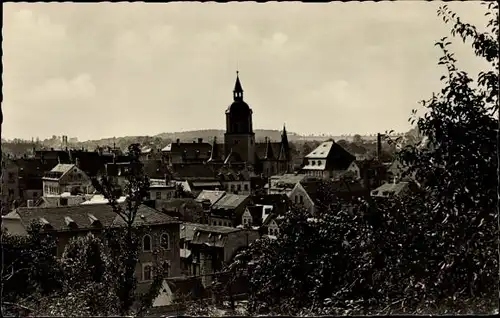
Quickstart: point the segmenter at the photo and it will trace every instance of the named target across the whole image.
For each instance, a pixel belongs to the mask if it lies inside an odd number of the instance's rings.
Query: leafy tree
[[[409,145],[398,152],[398,156],[421,186],[420,190],[407,197],[376,201],[368,197],[347,205],[334,197],[334,190],[325,183],[318,200],[318,222],[309,222],[304,211],[296,208],[286,215],[279,238],[275,241],[260,239],[236,259],[251,271],[249,309],[253,312],[286,314],[409,313],[489,312],[498,302],[498,230],[497,163],[498,108],[498,3],[488,3],[489,13],[494,16],[488,23],[489,32],[481,33],[473,26],[462,22],[445,6],[438,12],[446,23],[453,23],[452,34],[471,41],[476,54],[491,63],[493,71],[481,72],[475,86],[468,74],[457,69],[446,38],[436,43],[445,53],[438,63],[447,68],[447,75],[442,77],[445,87],[424,104],[428,112],[421,118],[415,119],[420,133],[429,139],[429,148]]]
[[[47,296],[60,289],[62,285],[62,269],[59,265],[56,258],[55,252],[57,240],[49,234],[41,232],[41,226],[35,222],[28,229],[28,235],[24,236],[13,235],[2,229],[2,247],[3,251],[2,268],[2,310],[6,308],[5,305],[11,309],[21,308],[31,305],[32,301]]]
[[[111,229],[106,232],[106,239],[114,264],[112,271],[118,278],[116,291],[119,301],[119,311],[121,315],[125,315],[134,310],[139,314],[143,314],[152,304],[159,292],[165,275],[167,263],[158,260],[154,265],[154,281],[146,294],[137,296],[136,290],[137,282],[135,271],[139,258],[140,239],[146,229],[136,227],[134,223],[140,206],[149,195],[149,178],[145,175],[143,165],[140,160],[141,149],[139,144],[131,144],[128,148],[128,153],[130,157],[130,166],[125,189],[126,199],[124,204],[118,204],[119,195],[115,184],[106,176],[102,177],[100,181],[96,179],[92,179],[94,188],[106,198],[116,214],[122,219],[125,225],[123,228]],[[138,303],[138,308],[133,306]]]
[[[116,315],[118,312],[118,298],[115,292],[118,281],[112,270],[113,263],[103,241],[99,238],[90,233],[85,236],[72,238],[66,247],[60,262],[63,271],[62,288],[43,301],[38,303],[36,309],[32,314],[37,315],[46,315],[51,316],[55,315],[74,316],[101,316]]]
[[[353,143],[358,145],[362,145],[364,141],[362,137],[358,134],[355,134],[353,137],[353,141],[352,141]]]

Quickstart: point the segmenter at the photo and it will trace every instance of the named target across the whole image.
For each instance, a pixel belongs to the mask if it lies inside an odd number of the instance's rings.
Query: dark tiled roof
[[[346,170],[349,166],[356,158],[341,146],[333,141],[326,141],[319,145],[319,146],[306,156],[306,159],[326,159],[326,170]]]
[[[201,202],[205,200],[209,200],[212,206],[214,204],[223,197],[226,193],[225,191],[205,190],[203,190],[198,196],[196,199],[196,201]]]
[[[263,142],[265,143],[255,143],[255,149],[256,155],[259,160],[264,160],[266,156],[267,148],[267,142]],[[280,152],[281,146],[281,142],[269,142],[270,146],[272,150],[273,154],[279,154]]]
[[[287,208],[289,207],[291,202],[288,196],[284,194],[270,194],[272,195],[253,196],[252,199],[253,203],[256,204],[268,205],[272,205],[276,213],[280,214],[286,212]]]
[[[217,173],[218,178],[222,181],[244,180],[246,181],[250,180],[250,172],[246,169],[238,169],[231,167],[224,166],[219,169]]]
[[[207,178],[211,179],[215,178],[215,171],[211,165],[194,163],[192,164],[173,164],[172,168],[174,173],[174,178],[179,179],[183,179],[194,178],[198,179],[203,178]]]
[[[311,201],[312,199],[315,203],[318,197],[318,191],[320,187],[322,182],[320,181],[304,181],[306,182],[301,182],[301,184],[304,189],[311,199]]]
[[[195,142],[197,143],[172,143],[163,149],[162,151],[182,155],[185,160],[203,160],[205,161],[209,159],[211,154],[212,146],[211,144],[202,142],[202,143]]]
[[[100,155],[99,152],[93,151],[70,150],[70,156],[74,163],[78,157],[80,169],[92,177],[104,172],[105,170],[105,164],[112,161],[114,157],[110,156]]]
[[[236,152],[231,150],[228,156],[225,158],[224,163],[225,164],[236,163],[240,163],[244,161],[239,153]]]
[[[79,230],[86,230],[94,228],[91,222],[91,218],[89,214],[93,216],[100,221],[103,227],[121,226],[124,225],[123,219],[115,213],[110,205],[106,204],[91,204],[89,205],[83,205],[59,207],[42,208],[38,207],[32,208],[19,208],[14,211],[20,216],[24,225],[27,226],[33,221],[40,221],[41,218],[45,219],[51,225],[54,230],[61,231],[70,231],[71,229],[66,223],[65,217],[71,218],[76,224]],[[179,221],[162,213],[144,205],[140,205],[134,224],[139,226],[144,225],[149,225],[175,223],[180,223]]]
[[[226,194],[213,205],[213,209],[235,209],[242,205],[243,204],[249,199],[248,195]]]
[[[160,179],[165,177],[165,175],[169,173],[169,171],[166,165],[162,163],[162,160],[143,160],[142,162],[144,166],[144,170],[145,174],[151,178],[160,178]]]
[[[262,219],[264,206],[248,206],[247,208],[252,217],[252,225],[260,226],[264,220]]]

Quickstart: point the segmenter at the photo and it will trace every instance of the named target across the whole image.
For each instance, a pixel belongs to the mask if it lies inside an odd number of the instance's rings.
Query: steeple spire
[[[279,160],[284,160],[288,161],[290,157],[289,151],[290,151],[285,124],[284,124],[282,133],[281,138],[280,152],[279,156]]]
[[[217,139],[218,138],[214,137],[210,159],[207,161],[210,163],[216,162],[220,161],[220,158],[219,147],[217,143]]]
[[[234,101],[242,101],[243,99],[243,91],[242,86],[239,79],[239,71],[236,71],[237,75],[237,77],[235,85],[233,92],[233,97]]]
[[[266,150],[264,158],[266,160],[273,160],[275,159],[271,144],[270,139],[271,138],[266,137]]]

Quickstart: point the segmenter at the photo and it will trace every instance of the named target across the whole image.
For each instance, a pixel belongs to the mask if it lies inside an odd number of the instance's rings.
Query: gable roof
[[[201,192],[196,199],[196,201],[201,202],[207,200],[209,200],[211,205],[215,204],[218,201],[225,195],[226,195],[226,191],[208,190],[202,190]]]
[[[238,208],[241,204],[245,203],[246,201],[249,197],[249,195],[245,195],[233,194],[228,193],[220,199],[213,205],[213,209],[226,209],[230,210]]]
[[[273,211],[279,214],[285,213],[290,205],[291,202],[289,197],[285,194],[265,194],[267,195],[254,196],[253,195],[252,200],[254,204],[265,205],[269,205],[273,207]]]
[[[77,230],[89,230],[96,227],[92,223],[93,216],[101,223],[103,228],[122,226],[125,224],[122,218],[115,213],[110,205],[106,204],[91,204],[89,205],[82,205],[58,207],[53,207],[43,208],[39,207],[29,208],[18,208],[12,212],[18,214],[24,226],[28,227],[32,221],[39,222],[43,219],[46,220],[53,230],[60,232],[71,231],[76,228],[70,228],[67,223],[68,218],[74,221]],[[178,223],[181,222],[144,205],[140,205],[134,224],[138,226],[163,224]]]
[[[303,174],[285,174],[281,176],[273,176],[270,178],[271,182],[274,186],[271,186],[271,188],[292,188],[298,183],[302,181],[307,178],[308,178],[307,175]]]
[[[189,179],[215,179],[215,172],[212,166],[213,165],[209,165],[201,163],[192,163],[190,164],[173,164],[172,166],[173,174],[174,178],[179,179],[184,179],[182,180]]]
[[[266,142],[268,141],[259,143],[255,143],[255,152],[258,160],[263,161],[261,160],[266,160],[266,157],[268,148],[268,144],[269,144],[270,150],[274,154],[279,154],[281,149],[281,142]]]
[[[181,155],[184,160],[200,160],[207,161],[210,157],[212,148],[211,144],[204,142],[182,143],[172,143],[163,148],[161,152],[164,152]]]
[[[327,141],[322,143],[315,149],[305,156],[307,162],[303,169],[310,170],[343,170],[347,169],[352,162],[357,158],[351,154],[341,146],[333,141]],[[313,165],[312,162],[315,162],[315,159],[323,159],[321,165]]]
[[[64,175],[70,171],[71,169],[76,168],[76,164],[58,164],[48,172],[45,174],[44,178],[49,179],[53,179],[57,180],[61,179]]]
[[[385,197],[393,195],[397,196],[410,187],[410,182],[399,182],[397,183],[386,183],[377,188],[373,190],[372,189],[371,195],[374,196],[381,197]]]
[[[309,180],[311,181],[300,182],[300,184],[313,202],[316,203],[316,201],[318,197],[318,191],[321,185],[322,181],[318,180]]]

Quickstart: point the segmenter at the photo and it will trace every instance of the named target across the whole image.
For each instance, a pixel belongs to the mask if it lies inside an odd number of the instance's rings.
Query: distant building
[[[412,182],[390,182],[384,184],[377,188],[371,191],[371,196],[377,198],[385,198],[402,197],[407,195],[414,191],[418,188],[416,184]]]
[[[256,174],[263,174],[268,177],[275,174],[280,174],[293,171],[293,162],[291,157],[287,134],[284,126],[280,142],[272,142],[268,137],[264,143],[256,143],[253,129],[252,110],[243,98],[243,91],[241,83],[237,75],[236,83],[233,92],[233,103],[226,109],[226,132],[224,136],[224,148],[222,152],[215,138],[211,150],[208,162],[213,165],[220,165],[251,166]]]
[[[89,233],[100,236],[104,229],[125,226],[124,220],[114,212],[111,206],[107,204],[89,204],[73,206],[48,208],[19,208],[2,217],[2,225],[9,233],[26,236],[29,225],[33,222],[37,222],[42,225],[42,231],[55,235],[58,240],[54,253],[57,257],[61,257],[67,244],[71,238]],[[136,273],[138,280],[138,291],[143,291],[151,284],[154,275],[152,266],[155,256],[166,261],[170,264],[167,276],[180,276],[179,233],[179,226],[181,222],[144,205],[140,205],[134,223],[138,226],[147,226],[149,230],[141,239],[139,259],[136,269]]]
[[[315,149],[305,157],[304,164],[301,171],[309,176],[317,177],[323,179],[334,179],[344,174],[349,171],[351,171],[355,174],[359,174],[359,168],[353,163],[356,158],[342,147],[333,141],[327,141],[322,143]]]
[[[49,196],[53,195],[58,196],[65,192],[68,192],[72,194],[85,194],[92,193],[93,189],[90,178],[79,168],[78,164],[57,164],[54,168],[47,172],[43,178],[43,196]]]

